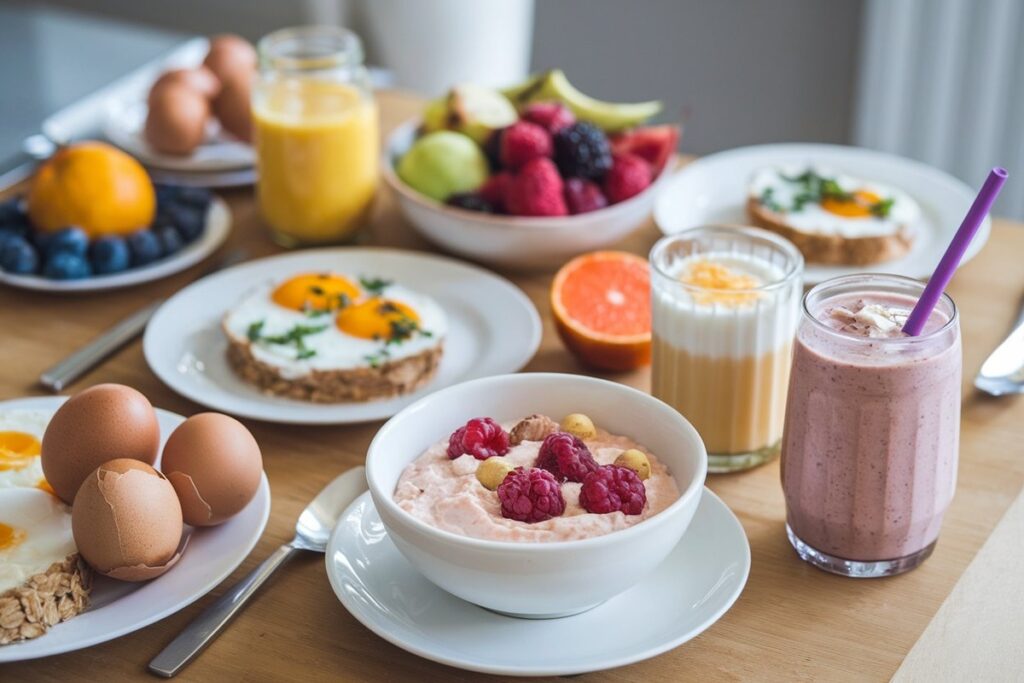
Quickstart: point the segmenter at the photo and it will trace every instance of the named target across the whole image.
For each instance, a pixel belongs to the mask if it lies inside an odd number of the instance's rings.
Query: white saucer
[[[690,528],[662,566],[632,589],[583,614],[558,619],[526,620],[500,615],[461,600],[430,583],[407,562],[388,537],[368,493],[364,493],[344,513],[329,542],[326,555],[327,575],[338,598],[356,619],[382,638],[416,655],[454,667],[493,674],[525,676],[570,675],[622,666],[653,657],[692,639],[715,623],[734,603],[745,585],[750,569],[750,549],[742,526],[725,504],[706,488]]]
[[[144,355],[152,371],[175,392],[212,409],[244,417],[272,422],[302,424],[338,424],[363,422],[387,418],[436,389],[475,378],[519,371],[533,356],[540,343],[542,326],[538,311],[524,293],[512,283],[482,269],[447,258],[393,249],[345,247],[304,250],[251,261],[204,278],[176,293],[158,311],[147,326],[143,341]],[[223,315],[257,285],[301,273],[331,271],[389,279],[432,297],[444,309],[448,323],[443,356],[436,376],[423,388],[404,397],[360,403],[317,404],[264,394],[234,374],[226,358],[227,340],[220,326]]]
[[[162,576],[144,583],[130,583],[97,576],[90,597],[90,606],[86,611],[70,620],[55,626],[46,634],[32,640],[0,646],[0,663],[33,659],[81,649],[131,633],[179,611],[205,595],[227,577],[249,554],[262,534],[270,514],[271,500],[268,482],[265,474],[255,497],[240,513],[221,525],[204,529],[192,529],[188,545],[179,562]],[[0,402],[1,411],[20,409],[55,412],[67,398],[63,396],[25,398]],[[157,408],[162,448],[168,436],[186,418]]]
[[[745,209],[749,180],[756,170],[766,166],[813,163],[847,173],[852,176],[901,188],[921,206],[921,217],[913,226],[916,236],[910,251],[904,258],[867,266],[839,266],[807,264],[804,278],[805,284],[816,284],[832,277],[861,272],[888,273],[923,279],[931,275],[977,194],[970,186],[946,173],[920,162],[868,149],[824,144],[769,144],[734,149],[707,156],[687,165],[666,182],[655,203],[654,218],[661,231],[668,236],[689,228],[712,224],[749,224]],[[987,240],[991,229],[991,218],[986,218],[962,260],[964,264],[978,253]]]
[[[225,201],[218,197],[214,197],[207,214],[206,224],[202,236],[173,255],[144,266],[109,275],[100,275],[74,280],[56,280],[37,275],[16,275],[0,271],[0,283],[24,289],[58,293],[93,292],[133,286],[170,276],[198,263],[214,252],[226,240],[231,228],[231,212]]]

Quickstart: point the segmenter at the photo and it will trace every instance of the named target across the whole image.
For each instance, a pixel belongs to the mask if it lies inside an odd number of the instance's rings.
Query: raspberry
[[[555,432],[546,437],[540,447],[535,467],[549,471],[560,481],[582,482],[588,474],[598,469],[598,465],[582,440],[566,432]]]
[[[490,457],[505,455],[509,450],[509,436],[502,427],[489,417],[471,419],[464,425],[451,434],[447,450],[447,454],[450,459],[455,459],[465,454],[469,454],[479,460],[485,460]]]
[[[493,207],[496,212],[502,212],[506,211],[506,197],[509,184],[512,178],[511,174],[507,172],[500,172],[492,175],[480,188],[479,191],[480,196]]]
[[[564,514],[565,502],[559,485],[554,476],[546,470],[534,468],[525,469],[518,468],[506,476],[497,489],[502,516],[506,518],[528,523],[540,522]]]
[[[600,129],[586,122],[578,122],[554,134],[554,156],[559,169],[565,177],[578,177],[596,180],[604,176],[612,166],[612,157],[608,139]]]
[[[579,214],[597,210],[607,206],[608,201],[598,185],[591,181],[579,178],[570,178],[565,181],[564,197],[570,214]]]
[[[505,129],[501,134],[500,147],[500,160],[503,166],[510,169],[518,169],[533,159],[552,156],[552,144],[551,137],[545,129],[528,121],[520,121]]]
[[[506,209],[511,215],[530,216],[563,216],[569,214],[563,195],[563,182],[553,162],[545,158],[538,158],[530,161],[516,174],[508,184],[506,196]]]
[[[652,172],[651,167],[643,158],[627,153],[614,155],[611,169],[606,176],[603,184],[604,192],[611,203],[618,203],[638,194],[650,185],[652,181]]]
[[[556,102],[541,102],[528,105],[523,113],[522,118],[540,126],[552,134],[575,123],[575,117],[569,109],[560,103]]]
[[[448,205],[467,210],[480,212],[493,213],[494,209],[490,202],[477,193],[457,193],[449,197],[446,202]]]
[[[620,511],[628,515],[640,515],[646,504],[646,491],[643,483],[635,471],[627,468],[608,464],[599,468],[587,475],[580,490],[579,503],[588,512],[601,514]]]

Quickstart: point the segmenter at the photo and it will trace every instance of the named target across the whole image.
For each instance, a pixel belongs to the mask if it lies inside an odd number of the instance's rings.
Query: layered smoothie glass
[[[943,294],[919,336],[907,336],[901,328],[925,286],[916,280],[890,275],[860,274],[832,279],[816,286],[806,295],[795,345],[782,451],[782,483],[787,506],[787,536],[801,558],[826,571],[854,577],[875,577],[901,573],[919,565],[932,551],[955,488],[957,470],[962,366],[960,333],[956,306]]]
[[[766,231],[754,228],[711,226],[689,230],[660,240],[651,251],[652,307],[652,394],[672,406],[694,425],[707,446],[709,472],[731,472],[751,468],[773,459],[779,453],[792,348],[802,290],[803,258],[791,243]]]
[[[257,196],[260,210],[276,241],[286,246],[338,243],[352,240],[370,208],[378,183],[379,145],[378,114],[365,67],[361,43],[355,34],[339,27],[317,26],[280,30],[259,41],[260,72],[253,90],[254,142],[258,169]]]

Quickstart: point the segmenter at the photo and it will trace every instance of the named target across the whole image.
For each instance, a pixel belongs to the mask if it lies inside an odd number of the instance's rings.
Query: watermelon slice
[[[610,144],[613,153],[629,153],[640,157],[650,163],[655,175],[662,171],[671,157],[676,152],[680,134],[680,127],[675,125],[656,126],[642,127],[610,137]]]

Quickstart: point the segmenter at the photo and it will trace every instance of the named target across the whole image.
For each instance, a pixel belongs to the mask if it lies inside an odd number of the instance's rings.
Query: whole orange
[[[29,218],[36,229],[51,232],[71,225],[80,226],[92,239],[105,235],[122,235],[147,227],[153,222],[156,206],[155,190],[147,172],[135,159],[110,145],[99,142],[84,142],[62,147],[38,169],[31,183],[28,196]]]

